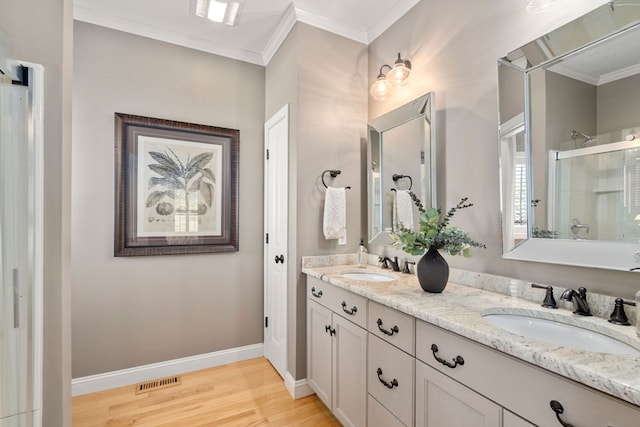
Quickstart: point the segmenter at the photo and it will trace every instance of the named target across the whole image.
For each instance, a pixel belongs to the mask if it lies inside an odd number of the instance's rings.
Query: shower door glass
[[[33,303],[34,263],[33,251],[34,247],[33,212],[33,163],[29,161],[31,151],[29,121],[29,94],[27,88],[11,84],[6,77],[0,74],[0,264],[2,271],[0,293],[0,427],[12,427],[32,425],[33,385],[33,321],[32,317]]]
[[[585,149],[572,150],[576,153],[563,152],[563,157],[556,160],[555,179],[555,224],[560,238],[636,242],[640,242],[640,147],[626,147],[622,149],[592,153],[582,153]]]

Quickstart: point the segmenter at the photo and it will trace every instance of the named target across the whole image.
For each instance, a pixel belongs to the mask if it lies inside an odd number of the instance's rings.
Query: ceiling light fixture
[[[410,61],[402,59],[400,53],[398,53],[398,57],[392,66],[385,64],[381,66],[376,80],[370,89],[371,96],[376,100],[383,100],[391,94],[393,88],[403,86],[406,84],[411,71],[411,65]],[[389,70],[386,74],[382,71],[386,66]]]
[[[524,3],[526,3],[526,8],[527,12],[532,13],[539,13],[544,12],[550,9],[558,3],[558,0],[523,0]]]
[[[191,0],[191,9],[192,13],[199,17],[206,18],[214,22],[233,26],[237,24],[238,16],[242,4],[245,0]]]

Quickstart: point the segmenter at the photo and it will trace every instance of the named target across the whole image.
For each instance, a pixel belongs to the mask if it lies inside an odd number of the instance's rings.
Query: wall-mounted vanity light
[[[221,23],[231,26],[236,25],[240,8],[244,0],[191,0],[191,12],[197,16],[208,19],[214,22]]]
[[[521,0],[526,4],[526,8],[527,12],[532,13],[538,13],[546,11],[550,9],[558,3],[558,0]]]
[[[385,64],[380,67],[380,70],[376,80],[370,89],[371,96],[376,100],[383,100],[390,95],[393,88],[405,85],[410,74],[411,70],[411,65],[410,61],[402,59],[400,53],[398,53],[398,57],[392,66]],[[386,75],[383,71],[386,66],[389,69]]]

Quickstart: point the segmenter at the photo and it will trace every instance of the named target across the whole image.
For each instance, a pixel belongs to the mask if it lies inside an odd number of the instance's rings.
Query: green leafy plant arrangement
[[[422,255],[429,249],[443,250],[451,255],[462,255],[466,257],[471,256],[471,247],[487,248],[484,244],[471,239],[467,232],[458,227],[450,226],[449,223],[457,211],[474,205],[471,203],[467,203],[468,197],[462,198],[456,206],[450,209],[442,219],[441,209],[430,208],[426,210],[421,202],[413,192],[409,192],[410,196],[420,213],[419,229],[417,231],[401,226],[391,234],[395,246],[412,255]]]

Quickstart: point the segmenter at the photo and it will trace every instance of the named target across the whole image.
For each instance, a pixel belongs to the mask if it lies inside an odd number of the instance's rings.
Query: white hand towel
[[[394,229],[397,230],[400,225],[408,229],[413,229],[414,225],[413,214],[413,202],[408,190],[399,190],[395,192],[394,205]]]
[[[323,231],[326,239],[338,239],[342,237],[346,234],[346,188],[341,188],[327,187],[325,194],[325,198],[323,224]]]

